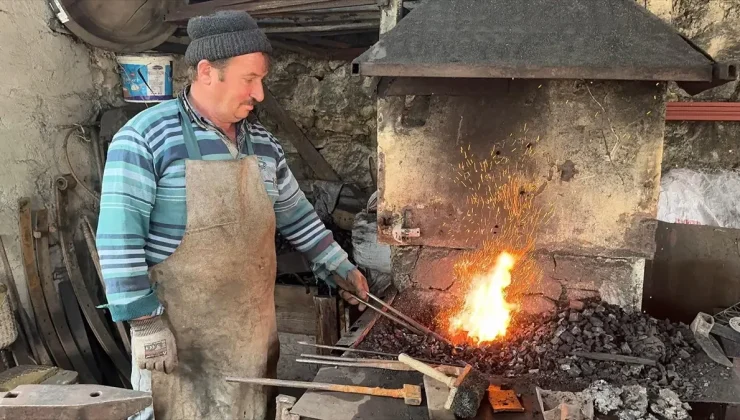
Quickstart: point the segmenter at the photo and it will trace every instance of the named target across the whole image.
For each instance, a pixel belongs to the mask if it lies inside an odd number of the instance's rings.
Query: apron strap
[[[181,99],[178,99],[179,114],[184,143],[188,154],[188,158],[192,160],[201,160],[202,158],[197,139],[189,116],[184,109]]]
[[[251,140],[251,136],[248,127],[245,127],[245,141],[247,149],[247,155],[250,156],[254,155],[253,144]]]

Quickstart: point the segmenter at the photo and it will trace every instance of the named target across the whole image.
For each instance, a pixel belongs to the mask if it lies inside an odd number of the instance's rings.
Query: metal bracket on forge
[[[404,239],[411,238],[417,238],[421,236],[420,228],[403,228],[406,219],[406,215],[404,211],[404,216],[397,217],[393,225],[392,230],[392,236],[394,240],[400,243],[404,243]]]

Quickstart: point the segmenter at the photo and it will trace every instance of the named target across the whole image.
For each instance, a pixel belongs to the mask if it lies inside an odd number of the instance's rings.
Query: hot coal
[[[478,345],[471,343],[453,347],[429,337],[416,335],[384,319],[379,320],[359,348],[397,353],[404,352],[417,357],[435,360],[447,364],[467,363],[487,374],[513,378],[528,374],[562,377],[564,381],[578,379],[588,382],[603,379],[619,385],[640,384],[652,390],[669,387],[683,397],[694,395],[698,390],[685,372],[690,366],[692,358],[700,349],[687,325],[653,318],[640,312],[626,312],[620,307],[599,302],[585,302],[580,310],[581,305],[566,304],[556,315],[533,316],[515,314],[504,338],[493,342]],[[573,356],[574,351],[606,353],[644,358],[656,361],[656,366],[589,360]],[[431,326],[431,320],[418,319]]]

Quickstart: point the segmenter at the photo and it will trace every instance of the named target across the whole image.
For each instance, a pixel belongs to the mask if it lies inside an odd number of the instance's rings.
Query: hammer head
[[[416,385],[404,384],[403,389],[404,400],[405,404],[417,406],[421,405],[422,400],[421,391],[421,387]]]
[[[488,379],[481,373],[473,369],[471,365],[466,365],[463,371],[457,378],[453,386],[450,391],[445,407],[452,410],[455,415],[461,418],[471,418],[475,417],[486,392],[490,384]]]

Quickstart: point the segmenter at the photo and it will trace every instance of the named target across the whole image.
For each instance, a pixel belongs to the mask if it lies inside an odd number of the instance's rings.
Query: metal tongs
[[[431,336],[440,341],[454,347],[454,345],[447,339],[394,308],[381,299],[368,292],[367,295],[370,299],[378,303],[384,308],[396,315],[395,316],[388,313],[382,309],[374,306],[370,303],[349,292],[348,293],[353,297],[363,304],[374,311],[396,323],[417,334],[427,336]]]

